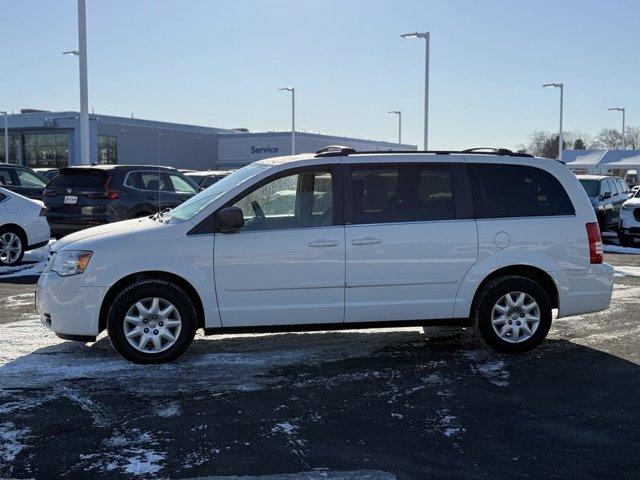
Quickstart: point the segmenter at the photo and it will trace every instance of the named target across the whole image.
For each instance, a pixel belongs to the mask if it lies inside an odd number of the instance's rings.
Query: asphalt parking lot
[[[34,275],[0,279],[0,477],[17,478],[225,478],[337,479],[342,478],[400,479],[603,478],[639,478],[638,437],[640,433],[640,255],[606,254],[605,260],[616,267],[616,283],[610,310],[556,321],[545,344],[528,355],[508,356],[493,353],[467,331],[442,329],[427,336],[415,328],[318,333],[198,337],[189,352],[177,363],[159,366],[138,366],[126,363],[113,352],[106,337],[90,345],[61,341],[39,325],[33,306]]]

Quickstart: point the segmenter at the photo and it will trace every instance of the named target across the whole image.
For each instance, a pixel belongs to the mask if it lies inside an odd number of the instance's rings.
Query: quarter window
[[[453,194],[451,168],[447,166],[431,165],[402,165],[398,166],[370,167],[352,167],[350,176],[351,190],[350,215],[352,224],[428,221],[455,219],[456,215]]]
[[[306,172],[278,178],[254,190],[234,204],[243,211],[245,222],[243,230],[248,231],[328,226],[333,224],[333,201],[332,176],[330,172]]]
[[[575,215],[575,210],[566,192],[558,180],[546,171],[533,167],[517,165],[477,164],[471,164],[469,168],[477,218],[493,218],[539,216],[566,215]]]
[[[1,169],[0,167],[0,186],[3,185],[15,185],[15,183],[12,177],[11,172],[9,169]]]

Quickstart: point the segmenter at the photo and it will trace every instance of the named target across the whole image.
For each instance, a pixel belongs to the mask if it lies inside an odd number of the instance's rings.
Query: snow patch
[[[288,422],[280,422],[282,423],[278,423],[270,430],[274,433],[276,433],[281,432],[286,434],[287,435],[293,435],[297,432],[298,428],[298,427]]]
[[[496,360],[481,364],[477,364],[471,367],[473,370],[481,374],[493,384],[497,386],[508,386],[510,374],[504,369],[505,363],[501,360]]]
[[[640,248],[628,247],[624,247],[616,245],[604,244],[603,247],[603,251],[606,253],[618,253],[631,254],[640,255]]]
[[[10,422],[0,424],[0,463],[10,463],[14,461],[16,457],[26,446],[21,441],[21,439],[29,434],[30,430],[29,428],[16,428],[14,423]]]
[[[131,475],[146,475],[155,474],[164,468],[164,463],[166,456],[166,452],[160,452],[152,448],[159,444],[149,432],[141,432],[138,428],[124,433],[116,433],[110,438],[104,441],[106,451],[99,454],[81,455],[81,460],[97,460],[84,469],[87,471],[97,470],[101,472],[108,472],[119,471]]]
[[[180,405],[176,402],[173,402],[159,407],[156,411],[157,416],[167,418],[173,417],[180,416],[182,412]]]
[[[618,277],[635,276],[640,276],[640,267],[636,266],[614,266],[614,276]]]

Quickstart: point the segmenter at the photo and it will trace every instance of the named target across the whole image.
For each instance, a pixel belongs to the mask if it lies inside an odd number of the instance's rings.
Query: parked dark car
[[[47,208],[47,219],[51,228],[52,236],[59,238],[67,234],[92,226],[151,215],[167,208],[173,208],[197,193],[200,187],[175,169],[167,167],[128,165],[94,165],[62,168],[59,173],[47,186],[44,192],[43,200]]]
[[[233,172],[233,170],[225,171],[214,171],[210,170],[208,171],[194,171],[186,172],[185,175],[190,178],[195,182],[203,189],[207,188],[228,175]]]
[[[59,168],[35,168],[34,170],[48,181],[52,180],[59,172]]]
[[[603,175],[576,175],[585,190],[594,208],[601,231],[610,229],[617,230],[619,222],[619,215],[621,206],[629,197],[629,188],[625,181],[619,177]]]
[[[0,186],[7,189],[27,197],[34,199],[41,200],[43,195],[43,191],[48,181],[32,169],[18,165],[8,164],[0,164]]]

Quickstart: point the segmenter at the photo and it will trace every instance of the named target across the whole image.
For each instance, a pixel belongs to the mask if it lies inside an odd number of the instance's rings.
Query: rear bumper
[[[607,309],[611,299],[613,287],[613,269],[610,265],[606,264],[592,264],[588,270],[580,271],[569,271],[564,273],[565,277],[562,282],[557,282],[564,286],[559,290],[559,306],[558,317],[564,317],[599,311]]]

